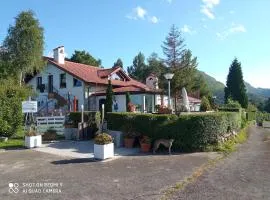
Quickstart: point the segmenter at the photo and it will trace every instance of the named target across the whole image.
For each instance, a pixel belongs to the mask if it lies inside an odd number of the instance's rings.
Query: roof
[[[112,74],[113,73],[117,73],[119,72],[122,78],[124,75],[124,81],[118,80],[111,80],[112,85],[116,87],[123,87],[132,86],[140,89],[140,91],[149,91],[155,92],[155,90],[153,90],[144,84],[131,78],[124,72],[122,68],[118,67],[108,68],[110,69],[104,69],[97,67],[79,63],[77,63],[65,60],[65,64],[60,64],[56,62],[53,58],[48,57],[44,57],[48,62],[49,63],[68,73],[81,80],[87,83],[103,84],[106,85],[108,84],[108,76]]]
[[[201,103],[201,100],[193,97],[188,96],[188,98],[189,102],[194,103]]]

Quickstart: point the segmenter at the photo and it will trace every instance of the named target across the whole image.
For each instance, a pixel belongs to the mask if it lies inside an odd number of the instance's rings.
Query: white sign
[[[23,101],[22,104],[22,112],[25,113],[36,113],[37,111],[37,101]]]

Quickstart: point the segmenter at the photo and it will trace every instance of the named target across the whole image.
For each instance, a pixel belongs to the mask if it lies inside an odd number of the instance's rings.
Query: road
[[[181,199],[194,200],[199,199],[212,200],[223,200],[228,199],[233,200],[266,199],[270,199],[270,130],[254,127],[249,128],[249,138],[247,142],[239,147],[239,149],[220,162],[212,169],[203,174],[198,180],[190,184],[183,190],[176,193],[172,199]]]

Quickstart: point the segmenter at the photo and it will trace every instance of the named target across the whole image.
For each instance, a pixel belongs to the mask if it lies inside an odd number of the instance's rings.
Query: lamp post
[[[164,76],[165,78],[168,82],[168,106],[169,110],[171,107],[171,103],[170,98],[171,100],[170,93],[170,82],[174,75],[173,73],[166,73]]]

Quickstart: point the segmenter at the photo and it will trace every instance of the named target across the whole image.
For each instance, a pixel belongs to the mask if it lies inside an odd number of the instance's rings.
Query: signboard
[[[37,101],[23,101],[22,104],[22,112],[25,113],[36,113],[37,111]]]

